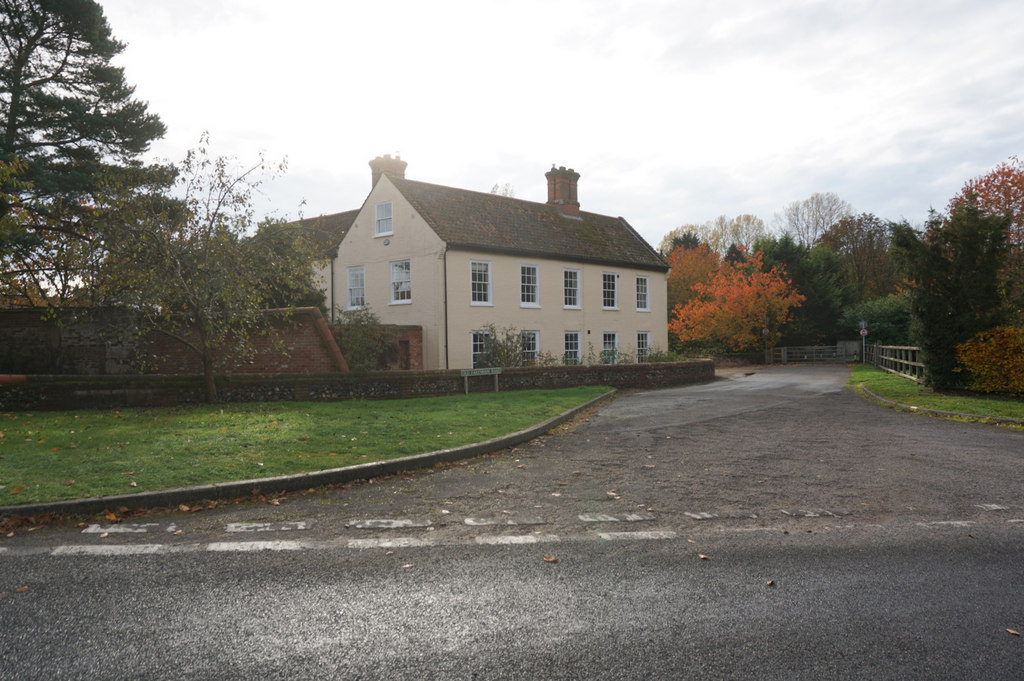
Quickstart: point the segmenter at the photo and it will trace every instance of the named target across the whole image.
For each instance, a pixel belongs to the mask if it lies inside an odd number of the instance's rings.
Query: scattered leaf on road
[[[23,593],[29,590],[29,586],[23,586],[16,589],[16,593]]]
[[[415,564],[410,563],[402,566],[400,566],[404,569],[412,568],[414,565]]]
[[[1006,631],[1010,634],[1015,636],[1019,636],[1021,635],[1018,631],[1011,629],[1007,628]]]
[[[775,583],[774,580],[769,580],[766,582],[766,586],[770,586],[768,587],[774,586]]]
[[[558,558],[554,556],[550,555],[544,555],[543,558],[544,561],[550,563],[556,563],[558,562]]]
[[[189,512],[191,509],[188,505],[183,504],[179,505],[178,510],[184,512]]]
[[[115,521],[117,520],[117,516],[111,511],[107,510],[104,512],[104,516],[107,520],[111,521]]]
[[[698,554],[699,559],[704,560],[709,560],[709,557],[703,554]]]

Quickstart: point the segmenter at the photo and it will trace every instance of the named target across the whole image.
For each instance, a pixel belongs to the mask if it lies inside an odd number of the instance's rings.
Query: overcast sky
[[[517,198],[546,201],[545,173],[554,163],[578,170],[581,209],[624,217],[654,246],[675,226],[750,212],[770,224],[785,205],[818,192],[834,192],[860,211],[921,224],[930,206],[941,209],[965,181],[1024,151],[1024,3],[1019,0],[515,0],[318,1],[314,0],[99,0],[114,34],[128,46],[118,59],[137,93],[168,126],[167,136],[153,146],[151,157],[176,161],[209,130],[213,152],[249,162],[263,150],[271,160],[287,157],[288,172],[266,186],[260,210],[282,217],[313,216],[360,207],[370,188],[369,160],[381,154],[401,154],[410,179],[487,192],[496,184],[512,184]]]

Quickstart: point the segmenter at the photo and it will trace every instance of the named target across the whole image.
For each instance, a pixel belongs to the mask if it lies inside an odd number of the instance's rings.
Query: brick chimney
[[[551,170],[544,175],[548,181],[548,199],[547,204],[558,207],[563,214],[573,216],[579,216],[579,202],[577,196],[577,183],[580,175],[570,168],[561,167],[557,168],[553,165]]]
[[[405,179],[405,170],[408,164],[397,155],[393,159],[390,154],[378,157],[369,162],[372,173],[372,183],[371,188],[376,185],[382,174],[401,179]]]

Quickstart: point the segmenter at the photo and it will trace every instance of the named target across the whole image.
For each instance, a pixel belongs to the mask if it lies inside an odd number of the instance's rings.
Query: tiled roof
[[[482,250],[666,271],[668,266],[657,253],[624,219],[581,211],[578,218],[565,216],[555,206],[491,194],[447,187],[399,178],[389,178],[427,223],[450,248],[464,250]]]
[[[333,257],[339,244],[350,228],[359,212],[359,209],[299,220],[296,224],[300,227],[308,231],[319,253],[326,257]]]

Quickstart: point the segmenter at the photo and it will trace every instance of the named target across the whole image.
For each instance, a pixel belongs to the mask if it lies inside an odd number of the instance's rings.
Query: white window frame
[[[524,308],[540,308],[539,266],[530,264],[522,264],[520,268],[520,306]],[[531,296],[533,300],[528,300]],[[532,283],[529,282],[532,277]]]
[[[650,288],[649,277],[637,275],[636,278],[636,309],[640,312],[650,312]]]
[[[365,266],[351,266],[346,268],[346,309],[351,310],[359,310],[364,308],[366,304],[365,299],[366,288],[365,270]],[[358,291],[358,297],[353,294]]]
[[[387,201],[376,204],[375,209],[375,230],[374,237],[380,237],[389,236],[393,234],[393,205],[391,201]]]
[[[607,310],[618,310],[618,274],[614,272],[602,272],[602,309]],[[611,294],[611,305],[609,305],[609,291]],[[611,287],[609,289],[609,283],[611,283]]]
[[[578,365],[582,363],[581,346],[581,331],[565,331],[563,345],[563,363],[566,364]],[[573,343],[575,347],[570,349],[570,339],[574,339]]]
[[[636,346],[637,358],[637,363],[645,363],[649,361],[651,349],[650,344],[650,331],[637,331],[637,342]]]
[[[581,269],[563,268],[563,309],[582,309]],[[575,286],[571,289],[567,286],[567,278],[570,273],[574,276],[574,282]],[[570,290],[574,292],[575,304],[571,304],[567,302],[567,295]]]
[[[539,331],[533,330],[523,330],[521,333],[521,342],[523,353],[523,360],[524,364],[529,364],[534,363],[538,360],[540,343],[539,336]]]
[[[412,300],[411,271],[411,261],[407,259],[405,260],[390,262],[390,305],[411,304]],[[402,277],[403,272],[408,276]],[[403,291],[402,284],[406,284]]]
[[[492,289],[493,285],[492,264],[490,261],[470,260],[470,278],[471,282],[470,291],[470,304],[473,306],[493,306],[493,300]],[[486,272],[486,281],[482,282],[477,279],[478,272]],[[476,299],[479,294],[485,294],[486,300],[478,300]],[[479,288],[481,284],[485,285],[483,289]],[[483,266],[483,269],[478,269],[478,266]]]
[[[471,347],[471,368],[477,368],[478,357],[482,354],[485,348],[486,340],[491,337],[490,331],[480,330],[475,330],[470,333]]]
[[[602,351],[601,355],[603,364],[616,364],[618,352],[618,333],[605,331],[602,336]],[[611,339],[611,346],[609,349],[609,339]]]

